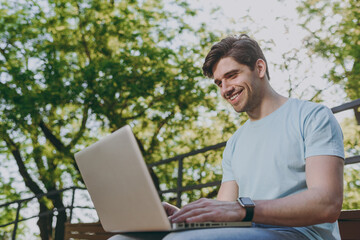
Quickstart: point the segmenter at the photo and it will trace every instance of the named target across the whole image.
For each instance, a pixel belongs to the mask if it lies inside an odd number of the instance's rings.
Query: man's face
[[[244,65],[237,62],[231,57],[227,57],[221,59],[213,68],[214,79],[214,83],[220,88],[221,96],[226,100],[232,105],[235,111],[240,112],[247,112],[251,111],[258,106],[260,98],[261,93],[260,80],[256,70],[252,71],[250,69],[247,65]]]

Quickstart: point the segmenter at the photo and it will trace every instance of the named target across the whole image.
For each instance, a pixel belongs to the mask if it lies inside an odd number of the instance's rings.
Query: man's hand
[[[241,207],[239,203],[235,201],[230,202],[228,201],[221,201],[203,198],[187,205],[177,212],[168,218],[174,223],[183,222],[221,222],[235,222],[240,221],[244,218],[245,214],[245,210]]]
[[[166,212],[168,217],[172,216],[174,214],[180,210],[180,209],[175,206],[170,204],[166,202],[162,202],[162,204]]]

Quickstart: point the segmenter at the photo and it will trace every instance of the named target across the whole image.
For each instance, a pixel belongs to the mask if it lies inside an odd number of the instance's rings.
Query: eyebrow
[[[228,78],[234,74],[236,74],[240,72],[242,70],[238,69],[234,69],[232,70],[231,70],[225,73],[222,77],[223,78]],[[222,80],[218,79],[214,79],[214,81],[215,83]]]

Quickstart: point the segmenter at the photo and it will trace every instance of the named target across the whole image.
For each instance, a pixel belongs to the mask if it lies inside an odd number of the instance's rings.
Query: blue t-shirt
[[[333,155],[344,158],[343,135],[340,127],[331,110],[320,104],[290,98],[289,100],[271,114],[257,121],[248,120],[243,126],[238,129],[228,141],[224,151],[222,164],[223,170],[223,182],[235,180],[239,187],[239,196],[246,196],[256,200],[267,200],[281,198],[307,189],[305,171],[306,158],[318,155]],[[336,222],[296,228],[311,239],[340,239],[338,224]]]

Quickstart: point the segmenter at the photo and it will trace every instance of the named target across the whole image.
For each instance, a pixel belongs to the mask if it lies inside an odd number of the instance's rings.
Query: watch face
[[[247,197],[241,197],[240,200],[245,206],[249,205],[250,206],[254,206],[254,202],[249,198]]]

